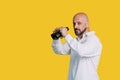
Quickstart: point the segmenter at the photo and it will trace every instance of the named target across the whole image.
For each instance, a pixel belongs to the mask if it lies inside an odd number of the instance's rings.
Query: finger
[[[64,30],[64,31],[68,29],[64,27],[62,27],[61,26],[60,31]]]
[[[58,32],[60,29],[61,28],[56,27],[53,32],[54,33]]]

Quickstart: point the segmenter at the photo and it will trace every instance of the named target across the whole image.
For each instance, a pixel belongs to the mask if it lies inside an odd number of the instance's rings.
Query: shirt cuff
[[[72,36],[69,34],[68,33],[65,37],[65,40],[69,43],[73,40]]]
[[[55,44],[60,43],[60,39],[56,40],[53,40],[53,44]]]

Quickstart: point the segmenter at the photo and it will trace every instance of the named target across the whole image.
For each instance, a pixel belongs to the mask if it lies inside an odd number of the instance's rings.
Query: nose
[[[78,25],[76,24],[74,24],[74,28],[78,28]]]

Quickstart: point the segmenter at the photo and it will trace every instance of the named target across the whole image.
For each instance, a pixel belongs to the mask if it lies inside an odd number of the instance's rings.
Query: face
[[[77,36],[81,36],[85,31],[87,26],[87,22],[84,16],[82,15],[76,15],[74,18],[73,23],[74,31]]]

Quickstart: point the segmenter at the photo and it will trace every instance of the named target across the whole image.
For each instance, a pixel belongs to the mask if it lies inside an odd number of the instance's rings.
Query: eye
[[[82,23],[80,22],[76,23],[79,25]]]

